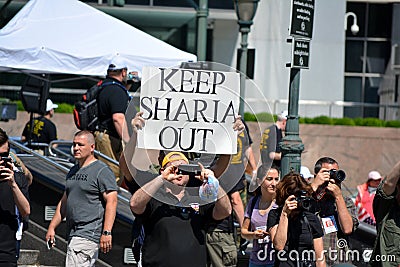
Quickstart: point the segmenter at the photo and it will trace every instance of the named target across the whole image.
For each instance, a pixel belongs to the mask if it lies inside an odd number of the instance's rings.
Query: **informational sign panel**
[[[292,11],[290,31],[290,35],[292,36],[304,38],[312,39],[313,28],[314,10],[314,0],[292,0]]]
[[[292,65],[291,63],[291,68],[301,68],[308,69],[309,67],[310,46],[310,42],[311,41],[307,40],[294,39],[293,42]]]
[[[175,68],[169,69],[150,67],[145,67],[142,71],[142,76],[140,98],[140,111],[143,111],[143,117],[146,121],[143,129],[138,131],[138,148],[181,151],[220,154],[237,154],[237,134],[233,129],[233,125],[238,112],[240,96],[240,73]]]

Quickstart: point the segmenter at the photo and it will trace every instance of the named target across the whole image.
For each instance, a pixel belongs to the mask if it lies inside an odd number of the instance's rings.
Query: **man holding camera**
[[[315,205],[314,210],[316,215],[320,218],[325,235],[324,239],[324,248],[328,253],[326,260],[328,265],[330,265],[342,262],[346,262],[351,259],[346,259],[345,250],[348,249],[348,235],[352,234],[357,228],[359,223],[357,218],[356,207],[351,199],[343,196],[341,189],[341,183],[345,178],[345,173],[339,169],[339,164],[333,159],[328,157],[324,157],[315,162],[314,171],[316,175],[314,180],[311,184],[314,192],[313,196],[315,200]],[[337,253],[333,255],[328,255],[331,250],[337,250]],[[344,242],[340,242],[343,238]]]
[[[30,214],[30,209],[28,187],[28,182],[25,178],[23,172],[14,171],[14,166],[9,155],[10,148],[6,132],[0,128],[0,237],[0,266],[6,266],[8,267],[17,266],[17,245],[16,247],[17,238],[22,232],[22,228],[19,230],[19,223],[22,219]]]
[[[127,66],[122,59],[117,58],[108,66],[106,79],[102,82],[107,85],[103,87],[99,94],[97,99],[99,112],[99,129],[95,133],[96,149],[107,156],[119,162],[119,160],[123,150],[122,138],[125,138],[127,143],[129,136],[127,132],[127,128],[123,126],[125,122],[125,113],[130,100],[130,96],[125,86],[127,82],[128,74],[128,70]],[[111,168],[114,173],[118,185],[120,185],[122,181],[119,168],[118,166],[100,158],[103,161]]]
[[[131,196],[130,207],[133,213],[143,221],[145,232],[145,237],[142,249],[142,266],[195,266],[204,267],[206,263],[205,231],[207,221],[211,219],[220,220],[226,218],[231,212],[231,206],[229,198],[220,186],[212,171],[201,166],[200,181],[203,181],[203,192],[207,191],[206,196],[213,196],[208,204],[196,202],[197,197],[190,193],[186,187],[189,181],[189,175],[181,174],[178,167],[189,163],[187,157],[179,152],[169,152],[161,161],[160,175],[146,183]]]

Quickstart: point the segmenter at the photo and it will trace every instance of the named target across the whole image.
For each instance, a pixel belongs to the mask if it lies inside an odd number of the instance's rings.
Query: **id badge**
[[[325,234],[328,234],[333,233],[338,231],[338,229],[336,221],[334,215],[322,218],[321,218],[324,231]]]

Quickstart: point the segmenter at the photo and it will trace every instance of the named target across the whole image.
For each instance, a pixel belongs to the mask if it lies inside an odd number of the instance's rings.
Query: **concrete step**
[[[18,265],[31,265],[35,266],[39,265],[39,256],[40,252],[39,250],[27,249],[21,249],[20,252],[20,256],[18,260]]]

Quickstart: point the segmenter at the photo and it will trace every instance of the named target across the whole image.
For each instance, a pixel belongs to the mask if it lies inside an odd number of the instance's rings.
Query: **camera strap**
[[[311,227],[307,217],[305,213],[303,211],[303,215],[302,213],[303,220],[307,226],[308,229],[311,237],[312,243],[313,245],[313,236]],[[313,247],[314,249],[314,246]]]

